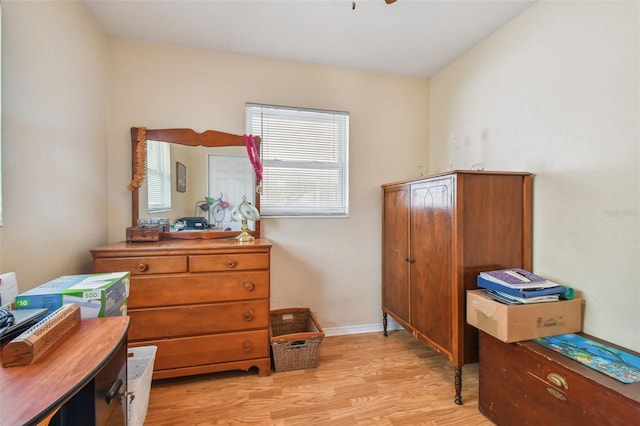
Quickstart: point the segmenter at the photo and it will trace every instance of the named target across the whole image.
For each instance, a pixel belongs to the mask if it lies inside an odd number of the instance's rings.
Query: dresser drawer
[[[129,332],[129,341],[160,338],[180,337],[224,332],[248,329],[268,328],[269,304],[267,299],[248,302],[236,302],[179,306],[164,308],[130,309],[128,311],[131,321]]]
[[[245,272],[211,273],[205,274],[179,274],[168,276],[137,276],[131,279],[130,291],[128,302],[128,309],[191,304],[258,299],[265,299],[269,297],[269,271],[247,271]]]
[[[160,256],[156,257],[105,258],[94,259],[93,268],[95,273],[104,272],[123,271],[129,271],[132,275],[149,274],[179,273],[188,271],[188,267],[187,256]]]
[[[221,271],[242,270],[269,269],[269,253],[230,253],[228,254],[198,255],[189,256],[189,272],[212,272]]]
[[[158,346],[154,363],[154,371],[216,363],[270,357],[270,346],[267,330],[256,330],[254,331],[189,337],[166,340],[154,340],[129,346],[152,345]]]

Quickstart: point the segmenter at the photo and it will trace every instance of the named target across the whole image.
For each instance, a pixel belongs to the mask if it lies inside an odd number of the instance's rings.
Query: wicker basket
[[[318,355],[319,347],[324,337],[324,332],[309,308],[289,308],[270,311],[270,337],[274,363],[276,372],[288,371],[298,369],[315,368],[318,364]]]

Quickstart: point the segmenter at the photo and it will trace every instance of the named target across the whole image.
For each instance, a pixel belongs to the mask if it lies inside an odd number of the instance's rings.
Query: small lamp
[[[223,200],[223,195],[224,194],[220,193],[220,197],[216,199],[205,195],[205,199],[200,201],[196,202],[194,212],[194,216],[198,217],[198,209],[206,213],[209,217],[209,223],[213,225],[211,221],[211,216],[216,223],[218,227],[223,220],[226,214],[226,209],[228,209],[230,205],[227,201]]]
[[[254,240],[255,238],[247,232],[248,230],[248,220],[258,221],[260,217],[258,210],[247,201],[246,196],[243,196],[243,201],[233,209],[231,214],[232,220],[241,222],[241,233],[235,239],[239,242],[249,242]]]
[[[199,209],[203,212],[209,212],[210,208],[215,202],[216,200],[211,197],[205,196],[205,199],[196,202],[194,210],[194,216],[198,216],[198,209]]]

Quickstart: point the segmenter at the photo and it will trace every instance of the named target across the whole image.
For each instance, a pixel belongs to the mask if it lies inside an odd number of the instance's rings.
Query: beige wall
[[[589,333],[640,350],[640,245],[639,102],[640,97],[639,78],[639,2],[540,2],[437,75],[431,81],[430,172],[447,170],[449,162],[449,139],[453,132],[458,143],[457,166],[466,169],[479,162],[488,170],[521,170],[535,173],[534,188],[534,271],[577,289],[586,299],[584,330]]]
[[[90,247],[122,239],[130,220],[130,197],[126,187],[130,174],[129,127],[139,125],[154,127],[187,127],[243,133],[245,101],[350,111],[351,121],[351,216],[346,219],[265,219],[262,224],[265,236],[274,242],[272,307],[310,306],[326,328],[380,323],[380,183],[417,176],[419,164],[428,163],[430,173],[448,169],[448,139],[453,132],[459,144],[457,164],[462,169],[481,162],[486,169],[527,170],[535,173],[534,270],[580,290],[587,300],[586,331],[640,350],[639,213],[638,2],[541,2],[430,80],[402,78],[119,40],[107,41],[77,2],[3,2],[2,85],[4,227],[0,229],[0,270],[17,272],[21,288],[29,288],[62,274],[90,271]]]
[[[2,0],[2,156],[4,225],[0,230],[0,272],[16,271],[20,290],[26,290],[61,275],[90,271],[90,248],[107,240],[107,147],[106,143],[107,121],[107,39],[97,27],[83,6],[77,2],[23,2]]]
[[[264,219],[261,223],[264,236],[273,242],[272,261],[272,308],[306,306],[313,309],[324,327],[381,324],[380,291],[380,184],[418,175],[418,164],[426,165],[428,93],[428,80],[397,77],[216,53],[208,51],[114,39],[111,43],[110,72],[111,76],[109,118],[109,241],[123,240],[125,227],[130,223],[130,195],[126,188],[131,175],[129,127],[141,125],[151,128],[187,127],[202,131],[210,129],[239,134],[244,133],[244,109],[247,102],[349,111],[350,115],[350,217],[341,219]]]

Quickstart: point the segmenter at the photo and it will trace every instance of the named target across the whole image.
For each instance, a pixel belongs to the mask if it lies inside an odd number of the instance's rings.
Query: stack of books
[[[572,293],[571,289],[548,280],[523,269],[517,268],[508,269],[494,270],[480,273],[477,279],[477,283],[478,287],[486,289],[488,294],[495,299],[501,302],[509,304],[517,304],[536,303],[558,301],[561,297]]]

